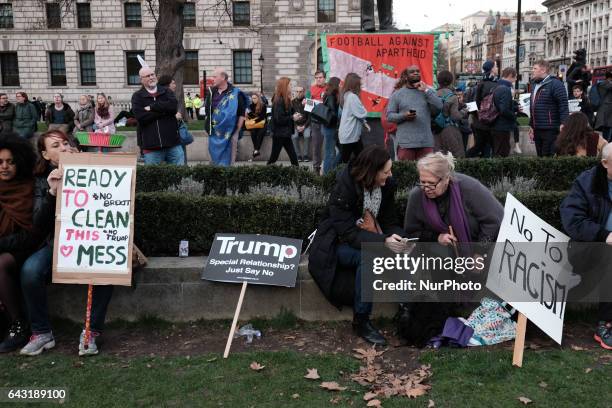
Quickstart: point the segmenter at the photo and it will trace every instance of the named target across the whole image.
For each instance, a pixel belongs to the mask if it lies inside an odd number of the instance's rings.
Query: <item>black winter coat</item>
[[[138,122],[138,127],[137,134],[138,144],[143,150],[152,149],[169,148],[181,144],[176,117],[178,103],[174,93],[164,87],[158,86],[158,92],[157,96],[153,96],[143,87],[133,94],[131,102],[134,115]],[[150,112],[143,109],[150,105]]]
[[[377,234],[359,228],[356,223],[363,215],[363,188],[357,185],[350,174],[351,167],[347,166],[337,177],[335,185],[323,214],[310,250],[309,259],[309,272],[327,299],[336,306],[346,303],[340,298],[346,298],[341,293],[338,297],[338,283],[336,278],[337,272],[337,248],[340,242],[345,243],[356,249],[361,249],[361,243],[384,243],[386,237],[395,234],[406,236],[405,232],[399,225],[396,212],[395,203],[396,182],[390,178],[382,188],[382,199],[377,220],[384,234]],[[355,287],[348,285],[348,291]]]
[[[293,135],[294,131],[294,124],[292,116],[293,116],[294,112],[290,104],[288,108],[287,108],[282,100],[278,101],[274,101],[272,109],[272,121],[273,137],[289,138]]]

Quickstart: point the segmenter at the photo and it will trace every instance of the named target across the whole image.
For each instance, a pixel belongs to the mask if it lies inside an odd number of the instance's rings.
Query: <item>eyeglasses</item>
[[[442,178],[438,178],[440,179],[435,183],[417,183],[416,185],[420,188],[427,191],[431,191],[436,189],[439,184],[443,179]]]

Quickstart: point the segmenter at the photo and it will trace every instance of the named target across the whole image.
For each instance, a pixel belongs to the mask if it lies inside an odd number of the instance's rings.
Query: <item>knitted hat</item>
[[[495,65],[494,61],[490,60],[488,60],[483,64],[482,68],[483,72],[488,73],[493,69]]]

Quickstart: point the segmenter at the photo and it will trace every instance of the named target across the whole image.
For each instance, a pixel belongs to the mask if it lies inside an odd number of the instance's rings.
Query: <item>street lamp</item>
[[[568,42],[568,34],[571,28],[572,27],[567,24],[564,24],[563,28],[564,36],[564,49],[563,60],[563,64],[566,64],[566,58]]]
[[[463,27],[462,27],[460,31],[461,35],[461,44],[460,63],[460,73],[463,73],[463,65],[464,47],[463,37],[465,31]]]
[[[258,59],[260,67],[260,91],[263,96],[263,64],[265,60],[262,53],[259,57]]]

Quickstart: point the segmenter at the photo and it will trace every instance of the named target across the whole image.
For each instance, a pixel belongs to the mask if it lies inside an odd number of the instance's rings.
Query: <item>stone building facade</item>
[[[546,39],[545,26],[545,13],[536,13],[534,10],[524,13],[521,25],[521,44],[519,50],[519,83],[525,84],[530,80],[532,66],[535,61],[545,58]],[[513,20],[507,33],[504,38],[502,67],[515,67],[516,63],[516,39],[517,21]]]
[[[74,0],[69,7],[58,7],[56,2],[41,0],[0,0],[0,91],[12,94],[18,90],[24,90],[31,96],[38,96],[49,102],[54,93],[62,93],[68,102],[76,101],[79,95],[103,92],[111,96],[116,103],[129,101],[133,92],[139,87],[137,73],[139,66],[136,55],[142,55],[150,66],[155,66],[154,12],[144,0]],[[187,1],[185,12],[184,48],[188,52],[185,73],[185,92],[197,92],[204,70],[210,75],[216,66],[227,70],[233,82],[245,91],[255,91],[263,88],[266,94],[272,93],[276,78],[287,76],[304,85],[311,81],[315,69],[316,33],[358,31],[360,26],[360,0],[272,0],[230,1],[231,10],[217,6],[218,0]]]

